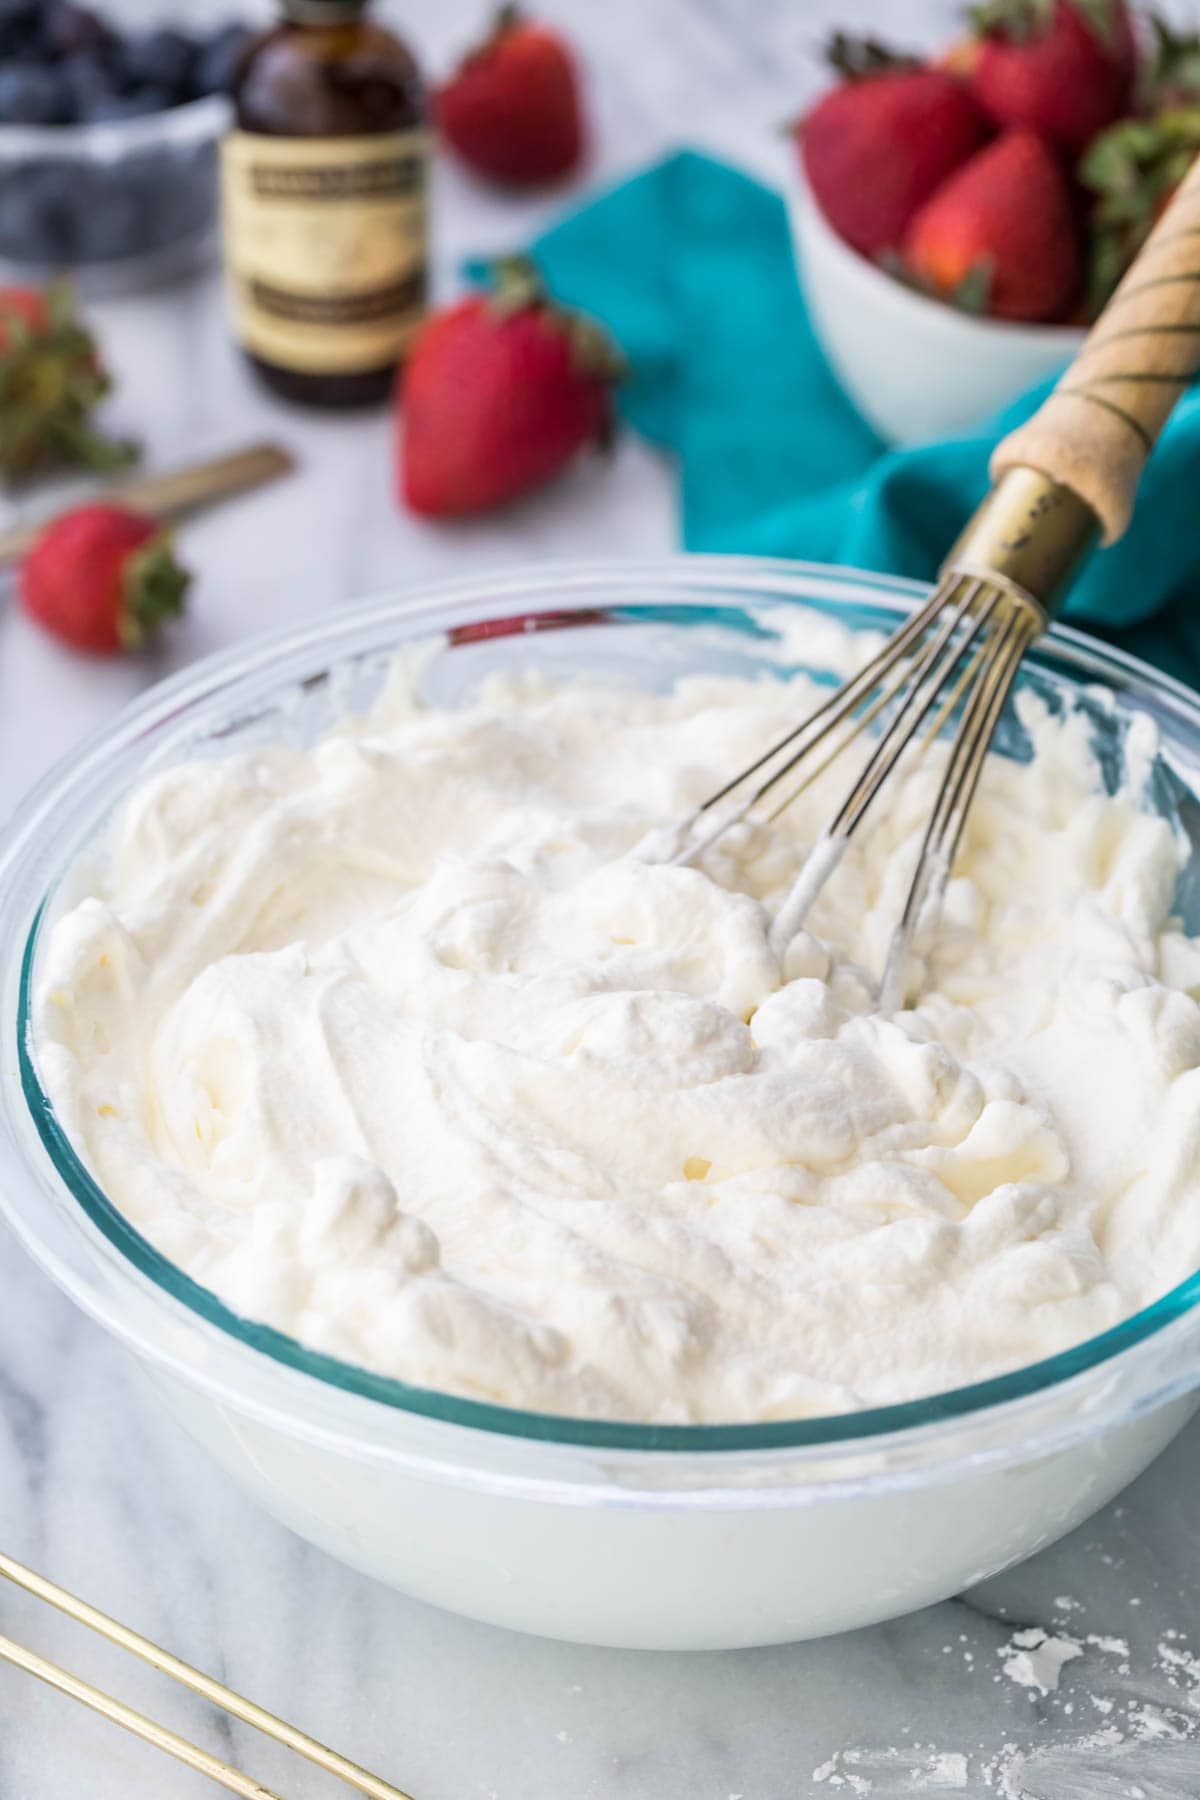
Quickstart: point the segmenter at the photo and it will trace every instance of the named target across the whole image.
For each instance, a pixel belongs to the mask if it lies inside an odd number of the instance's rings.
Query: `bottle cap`
[[[296,23],[325,24],[334,24],[347,21],[363,11],[369,0],[282,0],[283,12],[288,19]]]

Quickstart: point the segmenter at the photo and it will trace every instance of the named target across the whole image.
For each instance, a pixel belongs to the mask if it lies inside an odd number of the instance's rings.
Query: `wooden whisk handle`
[[[990,464],[993,479],[1014,466],[1033,467],[1074,491],[1097,514],[1106,544],[1121,536],[1129,522],[1136,487],[1146,460],[1178,398],[1200,368],[1200,159],[1196,161],[1067,370],[1034,416],[998,444]]]

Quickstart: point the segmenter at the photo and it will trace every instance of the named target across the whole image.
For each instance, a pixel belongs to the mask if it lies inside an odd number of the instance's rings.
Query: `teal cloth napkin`
[[[681,151],[601,196],[542,236],[531,249],[555,295],[606,322],[632,364],[620,405],[629,424],[679,459],[682,542],[693,550],[797,556],[931,579],[965,518],[986,490],[988,456],[997,439],[1032,411],[1050,383],[1026,394],[973,433],[915,448],[887,450],[854,409],[823,361],[797,284],[784,205],[778,196],[732,168],[696,153]],[[1092,554],[1068,601],[1065,616],[1200,686],[1200,392],[1194,389],[1183,398],[1144,476],[1135,523],[1117,546]]]

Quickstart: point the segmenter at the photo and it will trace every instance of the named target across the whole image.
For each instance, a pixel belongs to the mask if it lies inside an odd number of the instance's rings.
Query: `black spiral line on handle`
[[[1121,383],[1173,386],[1183,391],[1195,380],[1195,373],[1179,374],[1138,370],[1112,370],[1056,388],[1052,397],[1073,397],[1099,408],[1123,423],[1139,440],[1147,455],[1153,450],[1155,439],[1141,422],[1117,402],[1095,390],[1103,385]],[[1158,323],[1104,330],[1082,349],[1071,373],[1080,374],[1087,359],[1115,341],[1148,336],[1200,337],[1200,321],[1193,323]],[[1105,308],[1105,320],[1143,293],[1166,286],[1189,286],[1200,282],[1200,267],[1158,276],[1149,275],[1131,287],[1119,289]],[[1200,237],[1200,224],[1178,225],[1154,243],[1155,253],[1171,244]]]

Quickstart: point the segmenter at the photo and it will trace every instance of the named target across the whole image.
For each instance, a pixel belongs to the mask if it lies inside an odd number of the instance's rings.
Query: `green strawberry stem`
[[[548,304],[548,295],[539,269],[531,258],[522,254],[514,254],[498,258],[491,266],[492,288],[490,303],[493,312],[501,317],[535,306]]]
[[[1096,196],[1092,213],[1087,302],[1090,315],[1094,317],[1105,304],[1145,240],[1162,210],[1200,151],[1200,104],[1164,111],[1155,118],[1121,120],[1092,141],[1077,168],[1081,184]]]
[[[542,312],[567,334],[576,368],[593,377],[615,384],[624,379],[628,372],[628,365],[618,346],[605,327],[591,316],[557,305],[550,298],[537,265],[526,255],[512,255],[497,260],[492,266],[493,289],[488,304],[495,315],[502,318],[532,308]]]
[[[959,310],[975,316],[982,316],[986,313],[991,293],[994,273],[994,260],[988,256],[973,264],[948,297],[950,303]]]
[[[70,286],[58,282],[45,289],[46,323],[34,326],[14,309],[0,306],[0,478],[13,482],[55,465],[72,464],[106,472],[126,466],[139,455],[134,443],[106,438],[92,426],[91,415],[110,390],[111,382],[90,333],[77,321]]]
[[[140,447],[135,440],[109,437],[96,431],[84,420],[65,419],[56,429],[54,437],[63,461],[100,473],[118,472],[137,462],[141,454]]]
[[[191,576],[175,559],[170,534],[163,532],[148,540],[144,546],[128,559],[123,574],[123,604],[118,626],[122,648],[131,651],[141,648],[166,620],[182,613]]]
[[[999,33],[1018,45],[1050,31],[1058,0],[982,0],[968,11],[970,20],[980,35]],[[1115,0],[1071,0],[1072,7],[1104,47],[1115,48],[1118,40]]]
[[[833,34],[824,51],[825,60],[843,79],[853,81],[885,73],[912,70],[921,66],[919,58],[912,53],[897,51],[872,36],[859,36],[839,30]]]
[[[1200,32],[1177,32],[1166,20],[1151,14],[1147,21],[1154,35],[1153,47],[1142,60],[1137,83],[1138,110],[1148,114],[1162,110],[1200,102]]]
[[[948,292],[938,289],[907,265],[897,252],[886,252],[876,259],[879,267],[886,273],[914,292],[974,316],[986,315],[994,278],[994,258],[985,256],[973,263],[955,287]]]
[[[512,0],[506,0],[495,11],[483,39],[472,53],[472,57],[485,57],[506,37],[525,21],[522,8]]]

